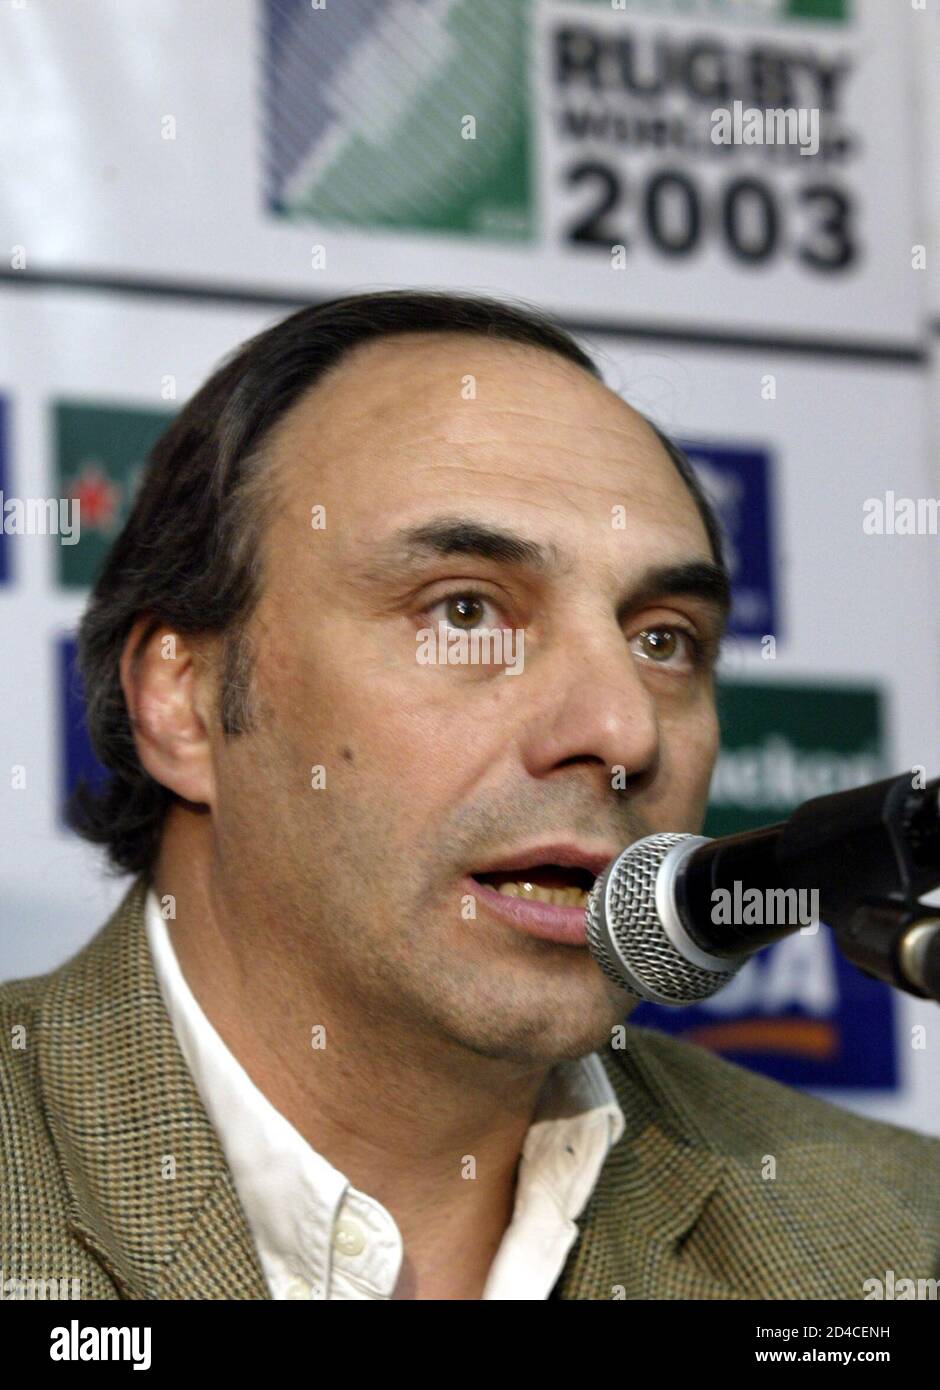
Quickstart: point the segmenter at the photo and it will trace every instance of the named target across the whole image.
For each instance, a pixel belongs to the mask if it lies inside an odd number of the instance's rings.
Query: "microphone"
[[[940,911],[918,902],[920,895],[940,885],[940,777],[918,788],[909,772],[881,782],[807,801],[784,822],[715,840],[692,834],[662,833],[640,839],[615,859],[594,883],[587,906],[587,942],[593,958],[610,981],[644,1001],[681,1008],[718,992],[757,950],[824,919],[845,955],[867,974],[920,997],[940,999]]]

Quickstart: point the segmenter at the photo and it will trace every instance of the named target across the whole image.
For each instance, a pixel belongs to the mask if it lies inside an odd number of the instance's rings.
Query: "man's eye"
[[[482,596],[471,591],[451,594],[440,600],[428,610],[429,616],[439,615],[435,621],[444,623],[458,630],[470,631],[480,627],[492,628],[500,625],[495,619],[495,609]]]
[[[701,645],[697,638],[683,628],[663,626],[643,630],[637,636],[635,640],[639,645],[638,655],[641,659],[664,665],[697,665],[700,657]]]

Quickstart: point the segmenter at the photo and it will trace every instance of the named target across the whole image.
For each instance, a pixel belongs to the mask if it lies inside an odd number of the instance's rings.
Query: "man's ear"
[[[204,646],[161,623],[154,625],[151,615],[140,615],[125,641],[120,663],[120,676],[140,762],[153,778],[185,800],[215,807],[215,783],[210,734],[214,708],[212,673]]]

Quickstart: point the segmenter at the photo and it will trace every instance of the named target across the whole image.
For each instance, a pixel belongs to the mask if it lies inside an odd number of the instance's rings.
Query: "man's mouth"
[[[590,850],[571,843],[555,843],[509,853],[472,872],[471,879],[505,897],[541,902],[558,907],[584,909],[595,881],[619,851],[615,850]]]
[[[492,888],[503,896],[540,901],[558,906],[586,908],[589,893],[596,878],[588,869],[545,862],[523,869],[513,869],[474,873],[473,879]]]
[[[489,915],[524,933],[569,946],[585,947],[587,924],[585,908],[596,879],[616,856],[617,851],[590,850],[569,842],[557,842],[508,852],[473,870],[463,881]]]

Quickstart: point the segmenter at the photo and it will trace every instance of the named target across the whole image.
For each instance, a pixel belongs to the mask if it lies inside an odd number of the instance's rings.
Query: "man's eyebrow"
[[[624,607],[634,608],[653,599],[681,595],[701,598],[716,608],[724,623],[730,614],[732,596],[728,574],[721,568],[709,560],[694,560],[648,569],[631,588],[631,594]]]
[[[389,539],[371,558],[364,576],[371,579],[433,557],[465,556],[524,567],[542,573],[552,570],[560,571],[566,568],[556,545],[537,543],[508,530],[485,523],[459,518],[439,518],[421,525],[401,530]]]
[[[399,531],[389,538],[371,558],[361,577],[368,580],[384,579],[404,568],[432,557],[466,556],[525,567],[540,573],[563,573],[571,568],[555,545],[538,543],[499,527],[469,519],[445,517]],[[702,559],[650,568],[631,587],[631,595],[622,606],[632,608],[656,598],[683,595],[699,597],[717,609],[723,620],[727,618],[731,605],[730,585],[726,572],[711,561]]]

